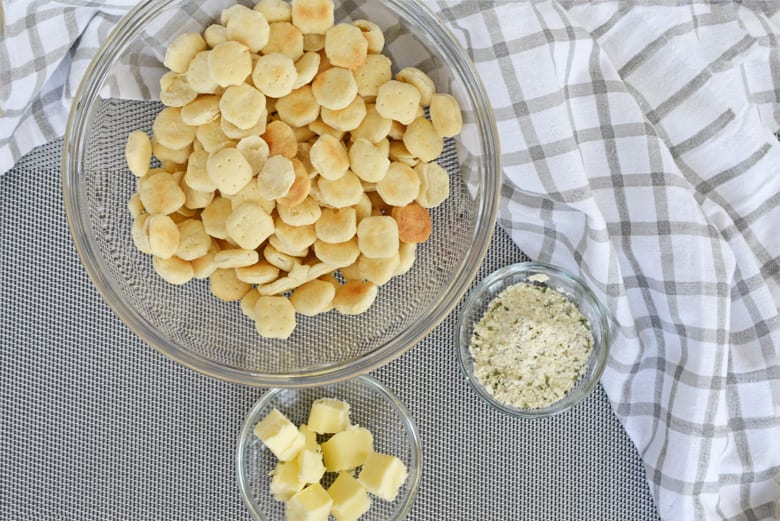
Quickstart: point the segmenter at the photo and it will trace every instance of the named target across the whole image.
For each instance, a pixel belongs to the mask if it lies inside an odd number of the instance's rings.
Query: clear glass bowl
[[[277,459],[253,433],[254,426],[274,408],[286,415],[295,425],[306,423],[312,402],[319,398],[337,398],[345,401],[351,405],[351,422],[366,428],[374,435],[374,450],[400,458],[407,467],[408,476],[395,501],[389,502],[372,497],[372,505],[369,511],[361,517],[361,521],[386,521],[403,519],[411,507],[422,476],[422,451],[417,429],[406,407],[379,381],[369,376],[360,376],[354,379],[319,387],[273,389],[264,394],[247,415],[240,433],[236,455],[237,478],[243,499],[254,519],[264,521],[284,520],[284,505],[271,497],[269,472],[275,467]]]
[[[193,281],[184,286],[168,285],[155,274],[150,257],[137,251],[131,239],[131,218],[125,206],[136,185],[124,161],[124,146],[128,132],[139,128],[148,131],[159,108],[159,79],[164,72],[160,65],[166,46],[181,32],[201,31],[219,17],[219,12],[235,0],[153,0],[141,3],[119,22],[94,58],[75,97],[66,132],[63,159],[63,190],[69,226],[84,266],[107,303],[130,328],[153,347],[169,357],[204,374],[239,383],[273,387],[317,385],[350,378],[383,365],[418,342],[449,314],[468,288],[484,256],[495,226],[501,180],[497,130],[485,92],[467,55],[437,19],[417,0],[376,0],[336,1],[336,22],[366,17],[382,26],[387,36],[386,52],[397,69],[416,65],[430,75],[439,91],[451,93],[459,100],[464,112],[464,133],[448,141],[440,162],[450,174],[451,196],[432,212],[433,236],[418,248],[414,269],[380,288],[378,299],[368,312],[358,316],[346,316],[333,311],[311,318],[301,316],[294,334],[286,341],[263,339],[256,333],[253,323],[242,315],[238,303],[224,303],[211,296],[206,281]],[[142,79],[139,85],[128,74]]]
[[[458,360],[470,384],[477,394],[493,407],[507,414],[520,417],[545,417],[565,411],[584,399],[595,387],[605,367],[609,351],[610,342],[608,320],[604,307],[584,282],[561,268],[539,263],[524,262],[502,268],[492,273],[474,287],[465,300],[458,317],[456,339]],[[505,289],[518,283],[526,283],[545,286],[562,292],[565,297],[576,306],[589,323],[593,339],[593,347],[585,369],[570,391],[560,400],[546,407],[534,409],[513,407],[498,400],[485,389],[475,375],[473,357],[470,351],[470,344],[475,325],[480,321],[493,299]]]

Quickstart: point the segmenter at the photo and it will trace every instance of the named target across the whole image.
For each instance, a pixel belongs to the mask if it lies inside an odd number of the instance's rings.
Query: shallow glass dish
[[[466,53],[432,13],[416,0],[379,0],[335,1],[336,23],[365,17],[383,27],[386,37],[385,54],[392,58],[395,71],[407,66],[418,66],[432,77],[438,91],[454,94],[463,108],[464,130],[457,138],[447,139],[440,163],[450,175],[450,197],[432,212],[433,236],[418,248],[413,270],[381,287],[375,304],[364,315],[348,316],[332,311],[310,318],[300,316],[294,334],[287,340],[268,340],[258,336],[252,321],[243,316],[238,303],[222,303],[210,294],[207,281],[194,280],[183,286],[171,286],[154,273],[150,257],[137,251],[131,238],[132,221],[126,205],[136,186],[123,158],[127,133],[140,128],[148,132],[159,109],[159,79],[165,71],[160,65],[167,45],[182,32],[199,31],[218,20],[221,9],[237,3],[233,0],[150,0],[142,2],[120,21],[92,61],[77,92],[66,130],[63,158],[63,190],[69,226],[82,262],[103,298],[135,333],[157,350],[180,363],[205,374],[238,383],[272,387],[319,385],[350,378],[385,364],[418,342],[449,314],[470,285],[489,245],[496,219],[501,179],[497,130],[485,91]]]
[[[495,408],[507,414],[520,417],[545,417],[565,411],[584,399],[595,387],[605,367],[609,351],[610,340],[607,316],[603,306],[585,283],[561,268],[540,263],[524,262],[502,268],[494,272],[478,283],[468,295],[459,313],[456,330],[456,339],[458,359],[470,385],[482,399]],[[475,375],[474,362],[470,347],[473,332],[476,324],[481,320],[491,302],[503,291],[509,287],[521,283],[540,285],[559,291],[576,306],[589,323],[593,341],[593,346],[586,367],[572,388],[558,401],[548,406],[536,409],[515,407],[504,403],[497,399],[483,386]]]
[[[277,459],[253,433],[254,426],[274,408],[286,415],[296,426],[306,422],[311,405],[317,398],[334,398],[349,402],[351,423],[367,428],[374,436],[374,451],[396,456],[406,464],[408,476],[394,501],[388,502],[372,496],[372,506],[360,519],[364,521],[393,521],[403,519],[411,507],[418,489],[422,473],[422,450],[417,429],[406,407],[379,381],[369,376],[360,376],[354,379],[319,387],[273,389],[264,394],[247,415],[240,433],[236,455],[237,477],[242,497],[253,518],[260,521],[284,520],[284,504],[273,499],[269,487],[271,478],[268,474],[276,465]]]

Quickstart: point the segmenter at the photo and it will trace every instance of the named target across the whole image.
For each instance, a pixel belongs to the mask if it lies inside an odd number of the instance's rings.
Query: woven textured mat
[[[249,519],[234,477],[234,449],[243,416],[263,391],[213,380],[181,367],[150,348],[129,331],[102,300],[81,265],[68,231],[62,200],[60,174],[61,140],[33,150],[0,180],[0,446],[0,520],[139,519],[192,520]],[[546,420],[516,420],[492,411],[470,390],[457,365],[453,338],[454,312],[426,339],[397,360],[372,373],[397,393],[417,421],[424,447],[423,481],[409,520],[658,520],[639,457],[617,420],[601,387],[572,411]],[[499,229],[478,277],[504,265],[523,260],[523,255]]]

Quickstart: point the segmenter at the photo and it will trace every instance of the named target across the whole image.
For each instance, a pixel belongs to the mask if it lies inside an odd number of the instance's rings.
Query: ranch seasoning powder
[[[475,327],[471,339],[470,350],[474,360],[475,375],[483,387],[497,400],[509,406],[530,409],[546,407],[561,399],[574,385],[584,370],[592,349],[593,340],[588,321],[562,293],[544,286],[520,283],[504,289],[489,305],[484,315]]]

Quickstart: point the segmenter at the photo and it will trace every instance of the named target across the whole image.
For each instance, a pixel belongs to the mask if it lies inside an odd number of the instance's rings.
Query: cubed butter
[[[323,461],[322,454],[316,450],[310,450],[305,448],[298,453],[296,460],[299,470],[298,479],[305,483],[318,483],[323,476],[326,470]]]
[[[337,433],[345,430],[350,425],[349,416],[350,408],[349,404],[341,400],[329,398],[322,398],[314,401],[311,408],[307,424],[308,428],[313,431],[320,434],[331,433]]]
[[[299,427],[299,431],[304,435],[305,439],[305,443],[304,448],[308,450],[319,451],[319,445],[317,442],[317,434],[312,430],[308,428],[307,424],[303,424]]]
[[[306,483],[299,479],[299,468],[297,460],[286,462],[278,462],[275,468],[271,473],[272,477],[270,484],[270,492],[275,499],[283,502],[289,500],[293,495],[302,490]]]
[[[371,493],[379,497],[388,501],[393,501],[396,497],[400,488],[406,480],[407,474],[407,470],[405,465],[398,457],[372,452],[366,459],[358,477],[359,482]]]
[[[327,521],[333,501],[324,488],[318,483],[308,486],[291,497],[286,504],[286,517],[288,521]]]
[[[363,464],[368,456],[373,450],[373,437],[370,431],[362,427],[354,427],[335,434],[328,440],[321,445],[324,464],[328,471],[337,472],[354,469]]]
[[[273,453],[280,461],[291,461],[305,445],[305,437],[287,417],[275,408],[255,426],[254,433]]]
[[[365,489],[362,484],[348,473],[340,473],[327,491],[333,501],[333,505],[331,508],[331,513],[337,521],[352,521],[356,520],[370,508],[371,501]]]

